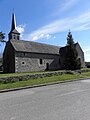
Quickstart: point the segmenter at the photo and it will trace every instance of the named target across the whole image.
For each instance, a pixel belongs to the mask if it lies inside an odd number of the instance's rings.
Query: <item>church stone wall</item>
[[[84,53],[79,45],[80,44],[77,44],[76,49],[78,53],[78,58],[80,58],[81,63],[81,67],[85,67],[85,62],[84,57]]]
[[[40,71],[51,70],[55,70],[60,69],[60,56],[58,55],[42,54],[36,53],[30,53],[16,52],[15,63],[15,72],[19,72],[32,71]]]
[[[14,55],[15,52],[10,42],[8,41],[6,44],[6,45],[3,55],[3,72],[6,73],[11,73],[15,72],[15,53]]]

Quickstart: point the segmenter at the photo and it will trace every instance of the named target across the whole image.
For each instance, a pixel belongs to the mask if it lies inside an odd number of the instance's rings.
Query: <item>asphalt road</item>
[[[90,80],[84,80],[82,81],[77,81],[69,83],[65,83],[56,85],[47,86],[35,88],[33,88],[25,90],[16,91],[4,93],[0,93],[0,120],[90,120]]]

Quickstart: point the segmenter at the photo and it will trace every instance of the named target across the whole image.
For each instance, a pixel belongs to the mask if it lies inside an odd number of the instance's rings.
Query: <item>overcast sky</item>
[[[67,41],[66,40],[66,39],[69,29],[71,30],[73,37],[75,42],[78,42],[81,46],[84,52],[85,56],[85,61],[90,61],[90,0],[0,0],[0,31],[2,31],[4,32],[6,36],[6,40],[8,40],[8,34],[11,28],[11,19],[13,11],[14,11],[16,17],[16,21],[17,29],[21,34],[21,39],[26,40],[33,41],[50,44],[62,46],[65,46]],[[4,47],[4,42],[0,47],[0,52],[2,52]]]

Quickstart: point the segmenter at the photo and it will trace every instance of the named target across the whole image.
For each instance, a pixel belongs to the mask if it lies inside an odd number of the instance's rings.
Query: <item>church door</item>
[[[49,70],[49,63],[46,63],[46,70]]]

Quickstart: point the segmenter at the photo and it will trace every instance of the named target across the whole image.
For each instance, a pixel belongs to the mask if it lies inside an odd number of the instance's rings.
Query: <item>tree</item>
[[[82,68],[81,67],[81,62],[78,58],[78,54],[76,49],[75,46],[73,38],[71,33],[70,30],[67,36],[67,42],[66,51],[64,65],[65,65],[65,69],[70,70],[74,70]]]
[[[3,39],[5,39],[5,33],[1,32],[0,33],[0,42],[7,42]]]
[[[75,43],[74,42],[71,32],[69,30],[67,37],[67,45],[71,46]]]

